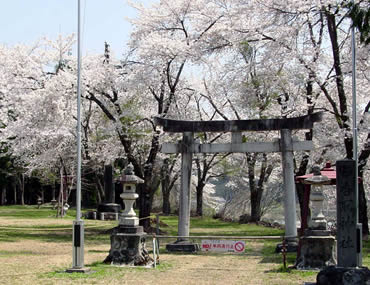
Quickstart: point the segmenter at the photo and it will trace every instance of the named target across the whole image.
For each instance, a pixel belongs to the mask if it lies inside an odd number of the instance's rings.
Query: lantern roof
[[[125,169],[119,180],[123,183],[126,184],[140,184],[144,183],[144,180],[139,177],[135,175],[133,165],[130,163]]]

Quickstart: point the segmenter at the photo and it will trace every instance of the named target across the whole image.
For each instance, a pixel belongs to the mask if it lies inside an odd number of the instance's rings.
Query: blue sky
[[[33,43],[43,37],[54,39],[60,34],[65,35],[73,33],[77,34],[77,0],[8,0],[6,1],[1,1],[0,18],[0,43],[10,46],[20,43],[29,44]],[[129,34],[132,29],[130,24],[124,17],[135,18],[136,12],[126,2],[126,0],[81,0],[81,30],[83,30],[82,42],[83,54],[90,53],[103,53],[105,40],[109,43],[116,56],[120,57],[128,40]],[[156,0],[145,0],[140,2],[148,3],[153,2]]]

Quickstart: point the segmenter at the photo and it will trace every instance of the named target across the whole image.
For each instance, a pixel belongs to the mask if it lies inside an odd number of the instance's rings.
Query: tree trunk
[[[314,77],[314,73],[313,75],[310,71],[307,81],[306,90],[306,102],[308,107],[307,110],[307,114],[309,115],[313,113],[314,109],[313,91]],[[305,208],[304,201],[304,197],[305,187],[303,184],[299,183],[300,184],[296,184],[296,191],[300,208],[301,226],[302,224],[302,217],[304,217],[305,213],[304,206]],[[297,173],[296,171],[296,176],[302,176],[306,174],[309,160],[310,156],[307,154],[305,154],[302,159],[299,167]],[[313,137],[313,131],[312,129],[306,132],[305,133],[305,140],[310,141],[312,141]]]
[[[41,200],[43,205],[45,203],[44,198],[45,197],[44,193],[45,191],[43,186],[41,189]]]
[[[100,178],[98,174],[95,175],[95,176],[97,188],[97,201],[96,201],[99,206],[100,202],[101,204],[104,198],[105,201],[105,194],[102,183],[101,182]]]
[[[363,224],[362,225],[362,234],[365,238],[366,240],[369,234],[369,229],[367,213],[367,202],[366,197],[363,180],[360,176],[361,180],[358,187],[359,191],[359,223]]]
[[[6,186],[4,185],[2,186],[1,199],[1,205],[5,205],[6,203]]]
[[[24,206],[25,204],[24,196],[25,190],[24,192],[25,188],[24,174],[23,173],[21,177],[23,178],[19,178],[20,189],[21,199],[21,205]]]
[[[165,216],[166,216],[170,215],[171,211],[170,198],[170,191],[162,191],[163,199],[162,211]]]
[[[248,174],[250,192],[251,212],[251,222],[255,222],[259,221],[260,217],[260,201],[258,201],[258,188],[256,187],[255,178],[255,167],[257,156],[257,154],[251,154],[247,153],[246,156],[247,156]]]
[[[257,190],[250,193],[251,205],[251,222],[256,222],[260,221],[261,217],[261,196],[258,190]]]
[[[346,151],[346,158],[350,159],[354,157],[353,152],[353,140],[350,131],[349,120],[347,106],[347,99],[345,95],[343,79],[343,73],[341,69],[340,55],[340,51],[338,42],[336,26],[335,16],[327,11],[326,16],[328,24],[328,32],[329,32],[332,49],[334,62],[334,68],[336,75],[336,83],[338,94],[340,114],[335,114],[337,119],[338,124],[340,128],[345,130],[346,134],[344,140],[344,144]],[[366,201],[364,188],[363,185],[359,185],[359,222],[362,222],[363,226],[363,234],[368,236],[369,232],[367,213],[367,201]],[[359,165],[358,169],[359,177],[363,177],[362,170],[363,165],[365,165],[369,156],[368,154],[366,157],[366,150],[360,154],[359,161],[363,161]],[[361,157],[365,152],[365,154],[361,159]]]
[[[203,191],[205,184],[203,183],[201,183],[197,185],[196,190],[197,200],[196,215],[202,217],[203,215]]]
[[[359,194],[358,192],[359,198],[359,222],[362,223],[362,233],[365,238],[367,238],[369,234],[368,218],[367,213],[367,205],[366,192],[364,186],[363,177],[364,179],[364,171],[366,164],[367,166],[367,161],[370,155],[370,134],[368,134],[367,138],[367,142],[361,152],[359,156],[358,163],[358,175],[360,179],[359,188],[358,186]],[[370,111],[367,109],[365,109],[365,113],[366,112]]]
[[[16,205],[17,203],[17,180],[15,175],[14,177],[12,177],[14,196],[14,203],[12,204]]]
[[[161,185],[163,202],[162,206],[162,210],[163,214],[167,216],[170,215],[171,211],[170,200],[170,190],[169,171],[169,159],[166,158],[163,162],[161,169]]]
[[[149,232],[151,227],[150,224],[150,218],[152,207],[152,197],[150,189],[147,189],[147,187],[145,187],[145,183],[137,185],[137,191],[139,195],[139,197],[137,201],[139,210],[139,217],[140,221],[139,222],[146,232]]]

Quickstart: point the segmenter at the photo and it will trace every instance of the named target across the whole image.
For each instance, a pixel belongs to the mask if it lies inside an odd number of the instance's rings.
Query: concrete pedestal
[[[200,251],[200,247],[199,244],[193,243],[190,242],[190,241],[184,240],[186,241],[176,241],[175,243],[169,244],[166,245],[166,250],[170,252],[180,252],[191,253],[195,252]]]
[[[103,262],[114,265],[127,266],[144,266],[151,265],[153,262],[152,258],[149,255],[145,247],[145,242],[147,234],[143,230],[142,226],[119,226],[114,228],[110,237],[111,241],[111,248],[108,256]]]
[[[298,269],[310,270],[311,269],[321,269],[327,266],[331,266],[336,264],[336,244],[335,237],[330,235],[330,232],[325,230],[306,230],[304,236],[300,240],[301,248],[299,257],[297,258],[296,267]]]

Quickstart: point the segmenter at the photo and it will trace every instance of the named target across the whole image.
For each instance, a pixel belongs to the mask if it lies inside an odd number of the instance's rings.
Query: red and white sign
[[[202,240],[201,245],[201,250],[203,251],[224,252],[228,252],[243,253],[245,250],[245,242],[243,241],[223,240]]]

